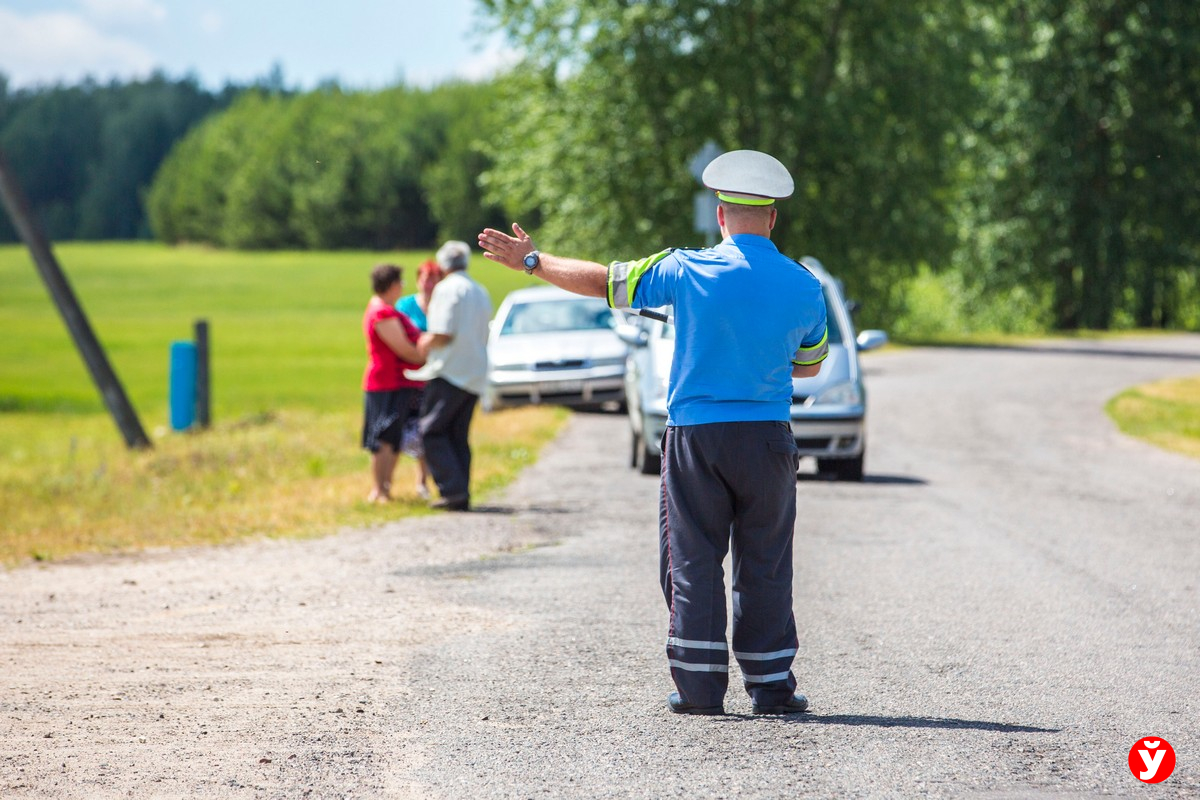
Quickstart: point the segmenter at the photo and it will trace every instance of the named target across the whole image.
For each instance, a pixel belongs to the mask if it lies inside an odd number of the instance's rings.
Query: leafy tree
[[[298,100],[296,106],[307,106],[308,121],[292,118],[292,131],[312,125],[311,143],[293,148],[291,170],[296,177],[292,223],[307,248],[371,247],[376,249],[421,244],[431,238],[433,229],[419,191],[419,168],[427,157],[413,137],[404,113],[411,114],[420,100],[401,88],[382,94],[343,94],[338,90],[313,94]]]
[[[238,168],[246,163],[261,132],[271,127],[273,119],[282,113],[282,99],[268,98],[257,92],[247,92],[239,97],[226,111],[209,117],[175,145],[156,174],[145,198],[149,223],[157,238],[173,243],[186,242],[220,243],[226,215],[230,179]]]
[[[1062,328],[1175,324],[1198,274],[1200,235],[1194,223],[1200,208],[1200,140],[1196,136],[1196,106],[1200,98],[1200,20],[1192,3],[1169,0],[1150,4],[1125,0],[1018,0],[998,5],[991,20],[999,78],[992,81],[989,107],[975,126],[978,156],[989,180],[979,180],[970,190],[972,213],[963,220],[980,234],[966,257],[993,266],[990,279],[997,285],[1032,282],[1052,288],[1055,326]]]
[[[944,266],[954,249],[957,233],[951,214],[960,155],[954,135],[980,99],[971,78],[970,55],[977,47],[977,18],[961,3],[826,0],[801,4],[779,0],[679,0],[673,3],[484,0],[484,4],[532,56],[528,78],[509,98],[512,109],[486,181],[492,197],[517,212],[542,216],[538,234],[545,245],[608,256],[631,255],[671,244],[698,243],[692,228],[692,199],[699,188],[685,167],[708,138],[727,149],[750,148],[771,152],[791,168],[797,179],[797,196],[783,205],[776,239],[786,252],[817,255],[857,291],[881,296],[895,275],[927,262]]]
[[[150,192],[151,217],[157,234],[170,242],[194,238],[230,247],[265,248],[426,247],[433,243],[440,227],[445,235],[473,236],[480,222],[501,218],[481,201],[475,186],[477,172],[488,162],[473,148],[486,112],[474,105],[486,89],[461,85],[424,91],[401,86],[378,92],[344,92],[333,82],[316,91],[294,96],[264,96],[254,92],[180,143],[164,165]],[[201,205],[206,208],[203,227],[188,220]]]
[[[237,160],[231,162],[232,171],[223,176],[228,187],[221,224],[217,230],[215,243],[242,248],[284,248],[302,246],[301,237],[292,224],[294,183],[299,178],[294,172],[300,157],[289,158],[293,144],[310,140],[313,132],[299,125],[305,119],[307,107],[296,105],[294,98],[272,98],[271,113],[261,115],[243,114],[239,118],[243,128],[239,135],[248,145]]]
[[[438,226],[438,238],[473,241],[476,234],[485,227],[503,226],[506,214],[495,204],[486,201],[479,179],[493,164],[487,152],[494,145],[498,121],[493,102],[497,92],[496,83],[490,82],[481,84],[455,83],[442,85],[430,93],[431,113],[438,122],[433,128],[444,132],[435,148],[432,161],[424,171],[420,180],[432,216]]]
[[[145,82],[111,87],[104,95],[99,159],[90,165],[88,186],[79,201],[80,220],[76,236],[85,239],[116,238],[145,238],[149,236],[142,196],[172,145],[199,119],[203,118],[219,104],[219,99],[201,89],[194,79],[172,82],[159,75]]]
[[[77,87],[35,92],[19,92],[11,98],[5,126],[0,132],[0,143],[33,208],[51,238],[74,238],[80,217],[77,201],[88,188],[89,166],[100,157],[99,143],[102,121],[94,83]],[[16,241],[16,234],[5,217],[0,234],[10,241]]]

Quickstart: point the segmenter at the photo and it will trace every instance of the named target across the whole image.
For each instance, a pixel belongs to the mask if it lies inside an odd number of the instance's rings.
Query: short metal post
[[[211,421],[210,370],[209,327],[207,320],[197,320],[194,325],[197,354],[196,397],[197,424],[203,429],[209,428]]]

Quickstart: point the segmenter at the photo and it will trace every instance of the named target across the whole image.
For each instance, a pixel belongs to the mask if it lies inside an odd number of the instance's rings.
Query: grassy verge
[[[1107,402],[1106,411],[1124,433],[1137,437],[1163,448],[1200,458],[1200,376],[1165,380],[1130,388]]]
[[[55,251],[94,329],[155,447],[150,452],[128,453],[24,248],[0,245],[0,546],[0,565],[56,558],[82,552],[119,552],[151,547],[223,542],[254,536],[304,536],[426,512],[406,490],[414,483],[413,462],[403,459],[395,477],[401,501],[386,507],[367,506],[368,457],[359,447],[361,376],[365,361],[361,317],[370,293],[369,272],[377,262],[400,264],[412,290],[416,267],[430,252],[242,252],[140,243],[65,243]],[[473,429],[475,494],[480,499],[512,479],[559,429],[567,414],[550,408],[480,415]],[[168,355],[172,340],[189,339],[196,319],[210,322],[214,429],[197,436],[167,433]],[[475,257],[470,270],[497,304],[512,288],[529,284],[528,277]]]
[[[125,552],[144,548],[221,543],[260,536],[301,537],[325,534],[347,526],[365,526],[429,512],[415,494],[415,462],[403,457],[396,473],[397,501],[385,507],[364,502],[370,486],[367,454],[358,447],[358,412],[281,411],[220,423],[205,433],[155,436],[153,451],[128,452],[113,433],[111,420],[101,415],[57,417],[54,427],[41,414],[6,414],[0,448],[9,455],[0,462],[0,506],[7,511],[0,528],[0,565],[54,559],[84,552]],[[509,482],[560,429],[568,414],[560,409],[530,408],[478,415],[472,430],[474,495],[481,500]]]

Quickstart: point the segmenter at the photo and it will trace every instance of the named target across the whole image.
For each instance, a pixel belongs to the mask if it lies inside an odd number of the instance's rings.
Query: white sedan
[[[552,286],[516,290],[505,297],[492,323],[488,344],[489,378],[484,407],[489,410],[538,403],[583,407],[623,404],[625,397],[624,376],[627,347],[615,333],[616,318],[603,299],[583,297]]]

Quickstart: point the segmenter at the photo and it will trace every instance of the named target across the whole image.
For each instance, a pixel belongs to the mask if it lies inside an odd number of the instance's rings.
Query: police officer
[[[733,599],[732,650],[756,714],[802,713],[809,706],[790,670],[799,645],[792,607],[793,557],[798,452],[789,425],[793,378],[816,375],[827,352],[826,310],[819,281],[797,262],[781,254],[769,238],[778,216],[774,203],[793,194],[793,178],[779,160],[759,151],[739,150],[719,156],[703,171],[703,184],[716,192],[723,241],[712,248],[667,250],[639,260],[604,265],[538,252],[528,234],[514,223],[512,236],[490,228],[480,232],[479,243],[487,258],[582,295],[606,297],[611,307],[626,309],[672,306],[677,337],[668,390],[668,423],[662,443],[662,492],[660,506],[660,576],[670,615],[666,652],[677,691],[667,697],[670,711],[681,714],[722,715],[729,670],[723,561],[732,543]]]

